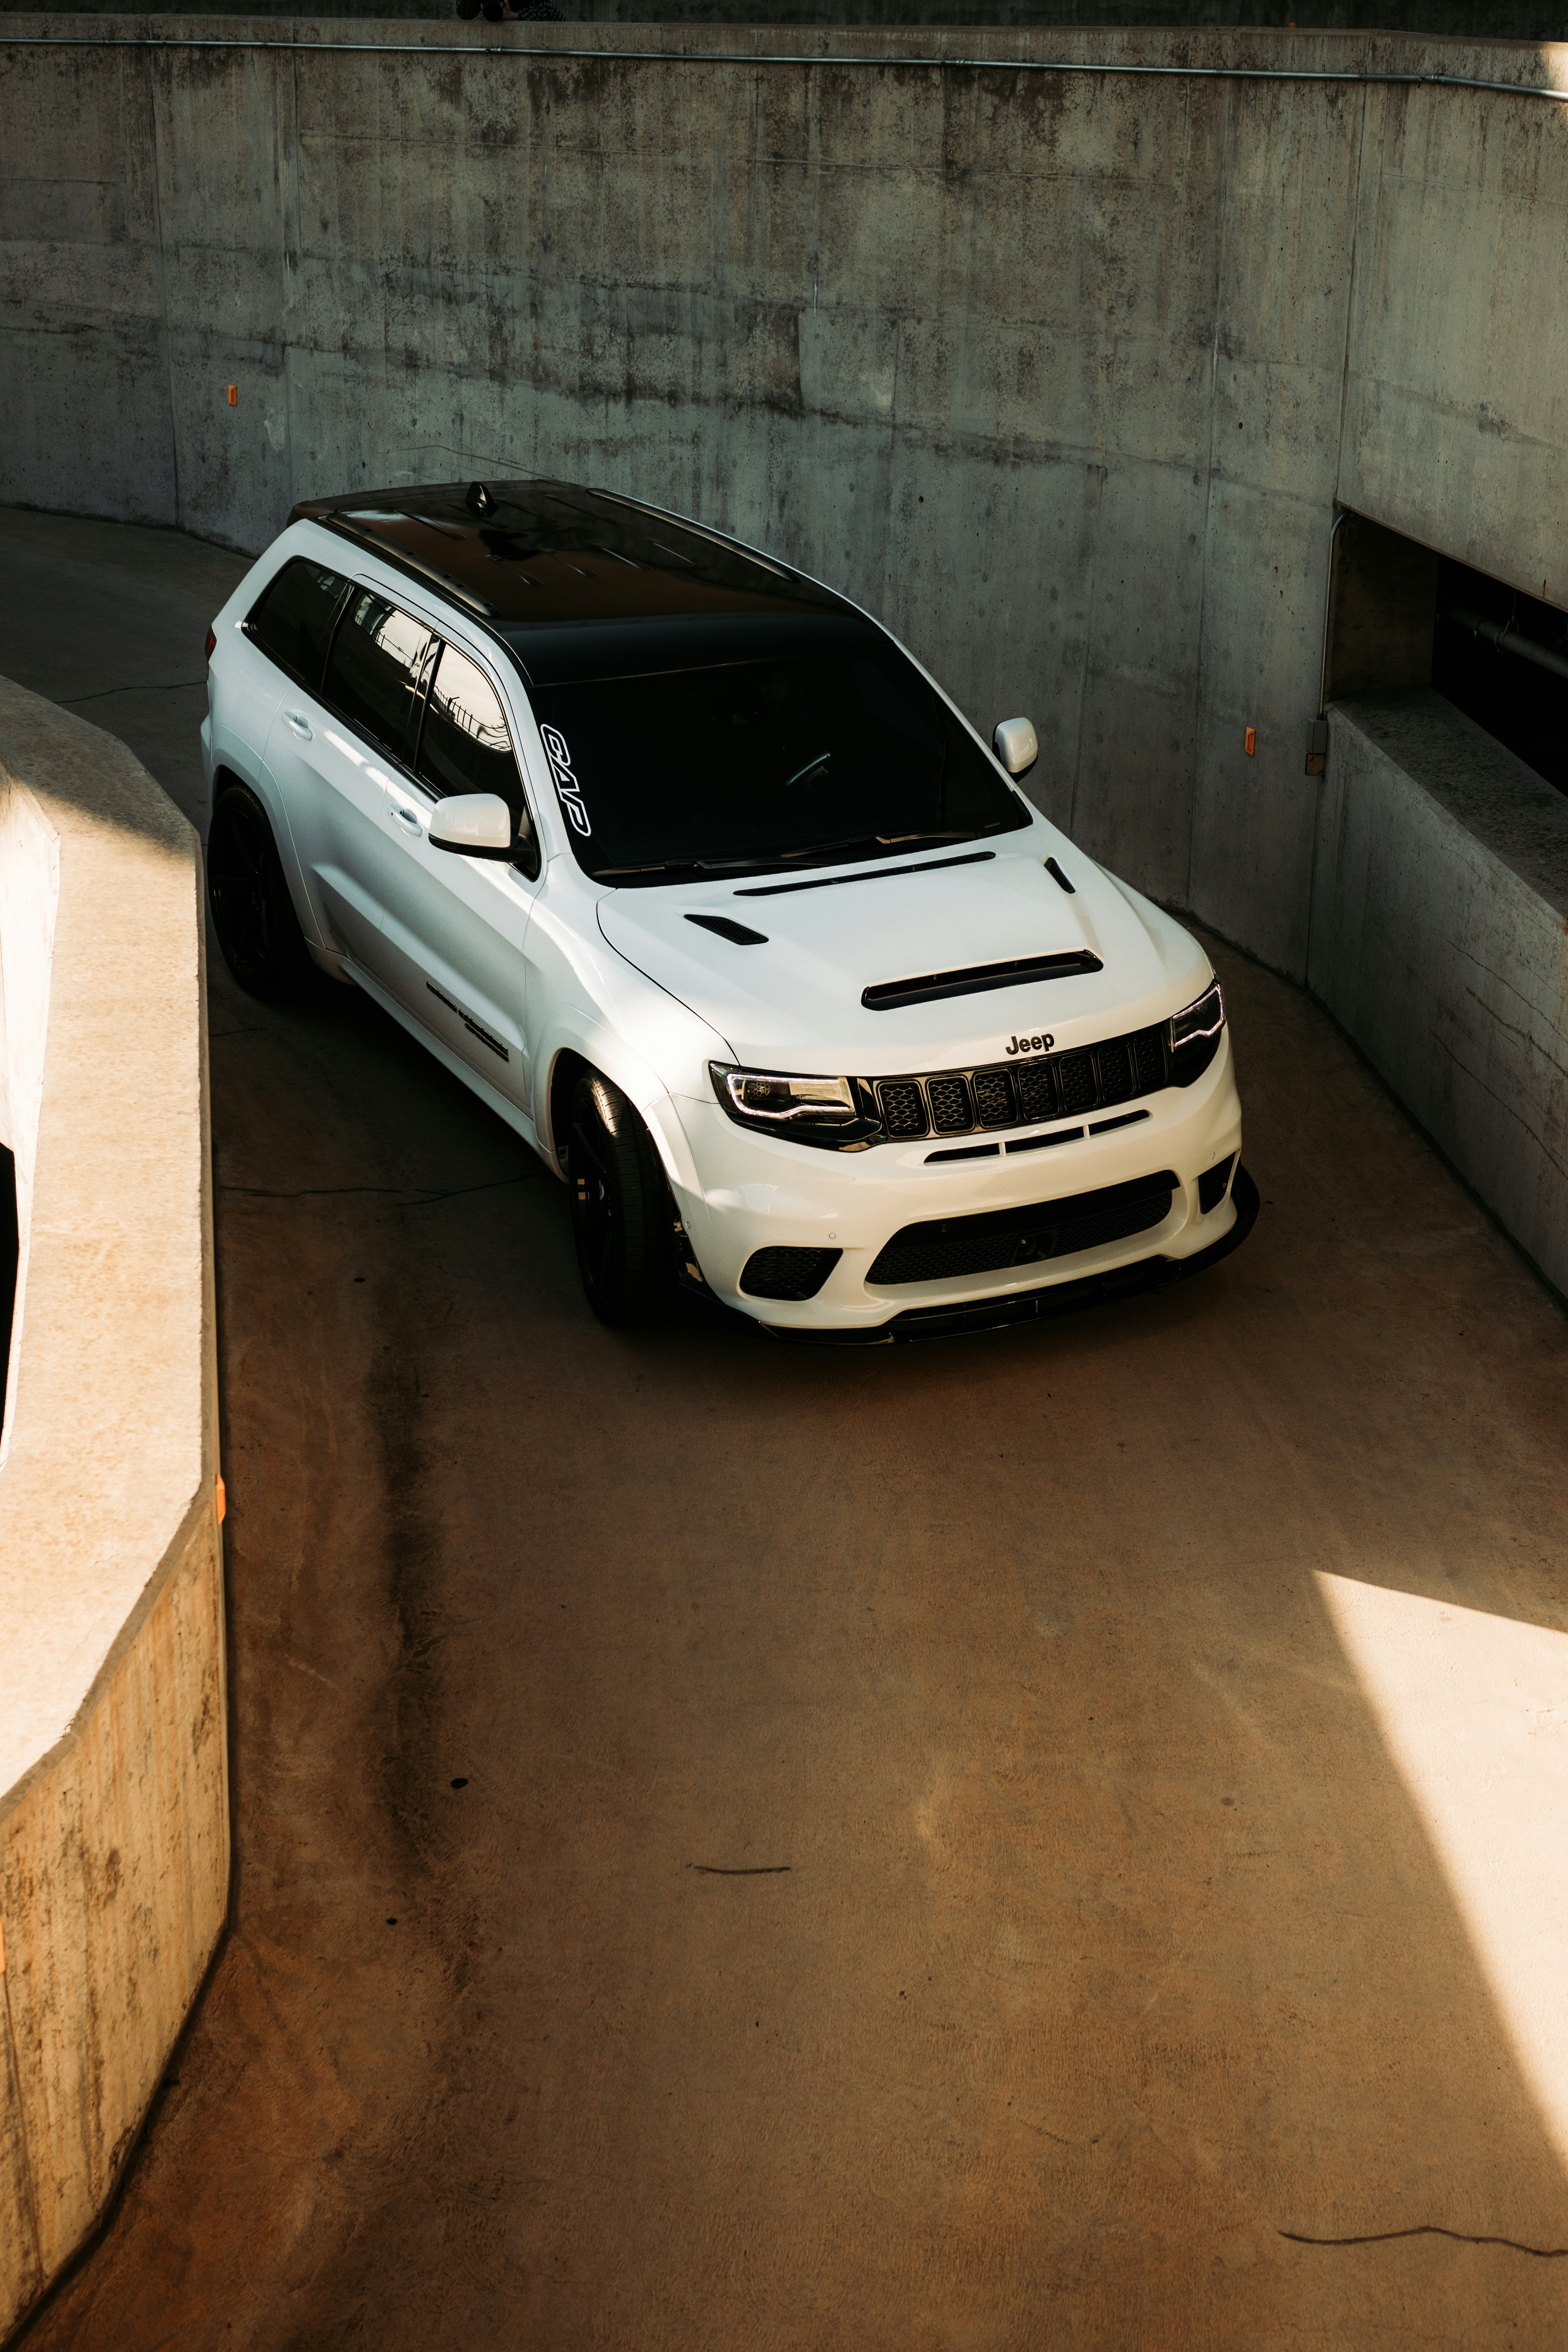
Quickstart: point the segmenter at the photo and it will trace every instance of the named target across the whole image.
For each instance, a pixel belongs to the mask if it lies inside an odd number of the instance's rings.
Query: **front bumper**
[[[713,1100],[679,1099],[680,1145],[666,1156],[688,1175],[675,1182],[677,1202],[706,1284],[726,1304],[779,1331],[872,1331],[913,1309],[982,1308],[989,1300],[1016,1299],[1152,1260],[1178,1262],[1214,1249],[1235,1227],[1237,1208],[1229,1192],[1205,1215],[1197,1196],[1200,1177],[1241,1150],[1241,1118],[1227,1028],[1209,1069],[1189,1087],[1170,1087],[1121,1108],[1124,1114],[1147,1113],[1133,1123],[1040,1152],[931,1162],[936,1138],[847,1153],[815,1149],[738,1127]],[[1167,1169],[1178,1179],[1168,1215],[1152,1229],[1026,1268],[1014,1265],[934,1282],[872,1283],[868,1276],[884,1244],[903,1226],[1030,1205],[1117,1185]],[[838,1259],[816,1296],[797,1302],[752,1297],[740,1288],[741,1275],[755,1251],[775,1246],[838,1250]],[[1018,1142],[1068,1124],[1061,1120],[1006,1131],[1004,1141]]]

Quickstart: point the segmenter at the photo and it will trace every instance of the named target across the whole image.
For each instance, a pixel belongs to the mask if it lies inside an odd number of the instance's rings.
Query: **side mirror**
[[[994,731],[993,747],[1001,763],[1015,779],[1022,778],[1033,768],[1038,759],[1038,745],[1036,730],[1031,721],[1020,717],[999,722]]]
[[[492,793],[451,795],[437,803],[429,819],[428,838],[432,846],[450,853],[486,859],[510,862],[515,853],[511,815],[505,801]]]

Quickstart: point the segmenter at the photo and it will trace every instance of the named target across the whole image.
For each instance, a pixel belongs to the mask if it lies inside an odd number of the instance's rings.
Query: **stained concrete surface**
[[[214,962],[212,1015],[237,1849],[233,1929],[107,2234],[31,2330],[27,2352],[513,2347],[1001,2352],[1043,2346],[1545,2345],[1568,2318],[1563,2164],[1495,2001],[1491,1970],[1325,1601],[1324,1575],[1475,1623],[1568,1629],[1563,1513],[1564,1317],[1312,1004],[1220,946],[1265,1211],[1245,1250],[1177,1293],[1025,1333],[868,1354],[787,1350],[731,1330],[606,1334],[581,1303],[561,1192],[512,1138],[362,998],[339,989],[287,1013],[253,1005]]]
[[[1512,12],[1490,10],[1486,40],[1443,39],[1457,8],[1421,8],[1431,36],[1261,26],[1106,26],[704,24],[700,0],[676,24],[353,23],[339,47],[319,20],[183,16],[169,34],[97,17],[68,44],[5,50],[7,152],[0,240],[0,369],[8,387],[0,497],[168,524],[259,550],[300,498],[455,478],[561,474],[705,517],[847,590],[934,666],[981,731],[1021,710],[1040,729],[1036,793],[1088,852],[1297,977],[1305,976],[1319,791],[1303,771],[1320,688],[1330,530],[1340,505],[1541,598],[1563,603],[1568,502],[1567,108],[1510,90],[1563,84],[1568,50],[1511,45]],[[16,42],[58,35],[47,11],[6,20]]]

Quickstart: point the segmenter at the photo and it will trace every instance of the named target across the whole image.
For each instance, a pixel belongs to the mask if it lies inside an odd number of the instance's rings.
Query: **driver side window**
[[[493,687],[479,667],[450,644],[441,647],[428,691],[418,750],[416,774],[437,797],[479,793],[498,794],[508,805],[518,842],[512,863],[531,879],[539,874],[540,855],[502,707]]]

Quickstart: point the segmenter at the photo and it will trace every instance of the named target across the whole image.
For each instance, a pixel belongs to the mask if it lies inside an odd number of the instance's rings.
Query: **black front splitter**
[[[1237,1214],[1229,1231],[1209,1247],[1182,1260],[1157,1256],[1068,1282],[989,1298],[971,1306],[910,1308],[881,1325],[865,1330],[759,1326],[773,1339],[809,1345],[861,1347],[897,1344],[982,1332],[1063,1315],[1173,1286],[1209,1269],[1242,1244],[1256,1223],[1260,1203],[1257,1186],[1245,1168],[1238,1165],[1229,1192]]]

